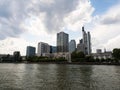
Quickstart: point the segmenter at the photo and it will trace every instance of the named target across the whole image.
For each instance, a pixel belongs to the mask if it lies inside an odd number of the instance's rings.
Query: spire
[[[82,31],[84,31],[84,25],[82,28]]]

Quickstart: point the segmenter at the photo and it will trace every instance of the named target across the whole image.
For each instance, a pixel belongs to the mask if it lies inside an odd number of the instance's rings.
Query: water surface
[[[120,90],[120,66],[116,66],[98,65],[67,65],[49,64],[0,64],[0,90]]]

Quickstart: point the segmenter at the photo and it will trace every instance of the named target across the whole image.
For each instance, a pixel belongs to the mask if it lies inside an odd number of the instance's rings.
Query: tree
[[[71,55],[72,58],[85,58],[85,54],[82,52],[78,52],[74,51]]]
[[[76,58],[77,56],[77,52],[75,50],[73,53],[72,51],[71,58]]]
[[[116,49],[118,48],[114,49],[113,50],[112,56],[116,59],[120,59],[120,49]]]
[[[87,56],[85,58],[87,63],[88,62],[95,62],[94,58],[92,57],[94,56]]]
[[[77,58],[85,58],[85,54],[82,52],[78,52],[77,54]]]

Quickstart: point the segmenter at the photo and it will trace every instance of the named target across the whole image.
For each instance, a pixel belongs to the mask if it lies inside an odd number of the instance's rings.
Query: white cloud
[[[8,38],[4,40],[1,40],[0,43],[0,50],[1,54],[9,54],[7,53],[12,54],[13,54],[14,51],[20,51],[22,55],[26,55],[26,46],[29,45],[29,44],[30,43],[25,40],[21,38]]]
[[[108,48],[106,49],[111,50],[115,48],[120,48],[119,41],[120,43],[120,36],[119,38],[120,32],[120,10],[117,8],[120,8],[120,2],[119,4],[114,6],[110,8],[107,12],[100,16],[96,16],[98,17],[94,19],[94,24],[93,22],[94,26],[92,32],[92,37],[94,38],[93,43],[93,47],[95,52],[95,49],[100,48]]]
[[[94,9],[89,1],[90,0],[80,0],[78,5],[75,10],[69,13],[64,19],[65,23],[65,27],[68,29],[75,31],[79,31],[84,24],[85,26],[85,24],[90,22],[92,18],[92,16]]]

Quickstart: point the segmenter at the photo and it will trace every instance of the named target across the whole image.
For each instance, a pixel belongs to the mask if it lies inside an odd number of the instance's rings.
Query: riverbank
[[[70,62],[72,63],[66,62],[37,62],[39,63],[33,62],[28,62],[25,64],[69,64],[74,65],[72,64],[79,65],[120,65],[120,63],[105,63],[91,62]]]
[[[4,63],[8,63],[21,64],[67,64],[70,65],[68,64],[73,65],[120,65],[120,63],[114,63],[100,62],[30,62],[24,61],[22,62],[3,62],[0,64]]]

